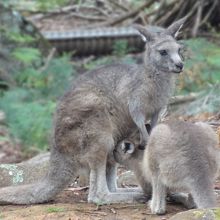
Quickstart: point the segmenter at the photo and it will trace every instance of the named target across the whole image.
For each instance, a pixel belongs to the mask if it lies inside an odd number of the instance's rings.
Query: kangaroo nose
[[[175,64],[177,68],[179,68],[181,71],[183,68],[183,63],[177,63],[179,64]]]

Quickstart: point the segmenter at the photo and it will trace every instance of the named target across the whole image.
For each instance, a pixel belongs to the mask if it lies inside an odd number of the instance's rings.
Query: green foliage
[[[45,210],[49,213],[53,213],[56,212],[54,213],[59,212],[63,212],[66,210],[64,208],[60,207],[49,207]]]
[[[29,1],[25,0],[17,1],[10,1],[4,2],[7,8],[1,7],[1,12],[0,21],[1,25],[0,30],[0,45],[1,49],[0,54],[1,57],[0,62],[1,67],[0,74],[0,109],[5,112],[8,126],[11,134],[16,138],[20,139],[22,146],[27,147],[33,147],[41,149],[45,149],[48,145],[48,140],[50,135],[52,122],[52,115],[55,109],[56,101],[64,92],[68,87],[74,74],[74,70],[68,54],[61,57],[47,57],[49,50],[48,44],[44,42],[33,26],[24,22],[18,13],[12,13],[10,9],[11,4],[21,5],[27,3],[28,7],[36,5],[40,1]],[[60,4],[65,1],[54,1],[48,1],[55,5]]]
[[[220,47],[204,39],[193,39],[184,41],[188,48],[190,58],[187,61],[185,66],[186,71],[180,76],[179,85],[179,89],[181,93],[196,92],[205,89],[208,85],[218,83],[220,80],[220,61],[219,63],[220,57]]]
[[[189,115],[194,115],[203,112],[210,112],[215,113],[213,112],[218,112],[220,107],[220,83],[216,83],[218,84],[213,85],[201,92],[201,94],[199,98],[193,102],[188,106],[187,105],[187,109],[186,113]]]
[[[67,55],[64,55],[63,57],[57,58],[52,59],[47,68],[42,71],[39,69],[34,68],[33,66],[29,66],[23,69],[23,71],[19,72],[17,75],[17,80],[20,86],[24,87],[28,89],[35,89],[40,96],[42,96],[46,98],[55,99],[59,97],[65,91],[68,86],[73,73],[73,68],[69,60],[71,58]]]
[[[124,56],[129,52],[128,43],[126,40],[119,40],[115,42],[113,46],[113,55],[120,57]]]
[[[9,126],[11,134],[16,137],[22,140],[25,145],[38,147],[40,149],[45,149],[48,144],[48,139],[51,128],[51,122],[52,114],[55,108],[55,102],[49,101],[51,100],[45,101],[34,101],[32,95],[34,93],[27,90],[18,89],[8,91],[0,101],[1,110],[2,108],[6,112],[7,116],[7,122]]]
[[[84,67],[86,70],[90,70],[94,69],[98,66],[107,65],[112,63],[113,61],[113,60],[111,56],[104,56],[106,57],[101,57],[97,59],[91,61],[85,64]]]
[[[8,40],[12,41],[16,43],[24,44],[24,43],[26,44],[35,42],[35,39],[29,35],[22,33],[23,34],[13,31],[7,31],[5,34],[8,39]]]
[[[35,48],[22,47],[20,48],[15,48],[15,49],[12,53],[12,54],[14,57],[14,58],[23,63],[27,65],[28,64],[30,64],[35,61],[40,61],[41,57],[41,54],[39,50]]]
[[[37,8],[43,11],[47,11],[52,9],[55,8],[60,7],[65,5],[70,1],[68,0],[51,0],[47,1],[43,0],[38,0],[37,3]]]
[[[216,214],[215,215],[216,219],[219,220],[220,220],[220,208],[217,208],[212,211]]]
[[[0,100],[0,108],[6,113],[8,125],[13,136],[22,140],[25,146],[30,146],[42,149],[46,149],[48,145],[48,142],[51,130],[52,120],[52,115],[55,110],[56,102],[57,98],[61,96],[68,87],[74,72],[68,56],[67,55],[62,57],[52,59],[47,68],[42,71],[36,69],[32,66],[27,66],[22,71],[17,74],[17,81],[20,88],[14,88],[13,90],[5,91],[3,96]]]
[[[16,2],[16,0],[2,0],[1,3],[2,4],[6,7],[8,7],[15,4]]]
[[[70,56],[66,55],[62,57],[58,58],[54,58],[50,63],[47,69],[42,72],[43,79],[44,85],[39,88],[42,92],[42,95],[51,99],[56,99],[62,95],[67,89],[69,86],[74,72],[73,67],[70,62]]]

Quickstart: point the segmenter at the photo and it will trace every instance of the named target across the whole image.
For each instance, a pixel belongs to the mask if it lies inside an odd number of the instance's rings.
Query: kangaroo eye
[[[166,56],[167,55],[167,51],[165,50],[160,50],[159,52],[161,56]]]

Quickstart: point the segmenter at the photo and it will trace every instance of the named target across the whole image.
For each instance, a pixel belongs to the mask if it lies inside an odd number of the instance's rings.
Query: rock
[[[0,187],[2,187],[20,185],[32,183],[42,178],[46,173],[48,169],[49,165],[50,152],[47,153],[43,153],[36,156],[26,161],[20,163],[6,164],[0,164]],[[134,186],[138,186],[137,180],[133,172],[129,171],[124,171],[118,176],[117,181],[119,187]],[[87,186],[89,183],[89,172],[86,172],[86,171],[81,173],[77,180],[77,182],[74,178],[71,185],[75,187],[82,186]],[[5,156],[4,154],[0,154],[0,158]]]
[[[44,153],[38,155],[31,159],[20,163],[14,164],[0,164],[0,187],[3,187],[15,185],[20,185],[25,184],[32,183],[41,178],[45,175],[48,169],[50,153]]]
[[[0,164],[0,187],[13,186],[27,184],[35,182],[39,180],[45,176],[47,172],[49,166],[50,152],[46,152],[48,153],[43,153],[36,156],[26,161],[20,162],[22,163],[4,164]],[[72,181],[71,187],[72,186],[76,187],[81,186],[87,186],[89,183],[89,172],[85,172],[80,175],[77,182],[76,183],[75,177]],[[0,153],[0,160],[2,158],[1,157],[5,157],[5,155]]]
[[[181,212],[171,217],[169,220],[220,220],[220,208],[215,208],[211,209],[195,209],[183,212]]]

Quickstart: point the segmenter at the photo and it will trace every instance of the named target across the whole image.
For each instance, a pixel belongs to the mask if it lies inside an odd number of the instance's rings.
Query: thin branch
[[[71,13],[66,17],[76,17],[88,20],[93,20],[94,22],[94,20],[98,21],[102,21],[107,19],[106,18],[99,16],[89,16],[73,12]]]
[[[117,1],[113,0],[108,0],[115,5],[120,8],[124,11],[128,12],[129,10],[127,7],[121,4]]]
[[[188,3],[189,2],[185,1],[184,2],[179,11],[177,15],[176,19],[178,19],[182,18],[184,12],[187,7]]]
[[[183,0],[181,1],[175,1],[174,4],[175,4],[172,10],[171,10],[158,20],[155,22],[157,25],[161,25],[166,23],[166,22],[172,14],[174,14],[177,10],[178,12],[180,5],[185,1]]]
[[[56,48],[52,48],[49,54],[46,59],[45,64],[44,66],[39,69],[39,72],[44,72],[48,67],[56,52]]]
[[[156,0],[149,0],[151,1],[147,1],[143,4],[137,8],[132,11],[131,11],[127,13],[112,19],[112,20],[105,22],[101,24],[98,25],[100,26],[110,26],[120,23],[125,20],[131,17],[132,17],[136,16],[139,12],[146,8],[150,7],[155,1]]]
[[[192,36],[195,37],[197,36],[198,30],[200,23],[202,14],[203,6],[203,2],[205,1],[199,1],[199,3],[196,16],[194,25],[192,31]]]
[[[218,4],[218,0],[215,0],[212,6],[209,11],[208,11],[206,15],[200,23],[199,27],[200,26],[201,26],[206,23],[209,18],[211,15],[213,11],[217,5]]]
[[[159,7],[158,8],[157,10],[156,8],[157,14],[156,15],[151,22],[152,23],[153,23],[160,17],[163,12],[163,8],[164,10],[167,6],[166,3],[167,5],[167,1],[166,0],[162,0],[162,2],[161,2]],[[172,3],[173,5],[173,2]]]
[[[198,99],[199,94],[193,93],[190,94],[186,96],[181,95],[172,97],[169,104],[173,105],[182,104],[180,103],[190,102],[196,100],[197,97]]]

